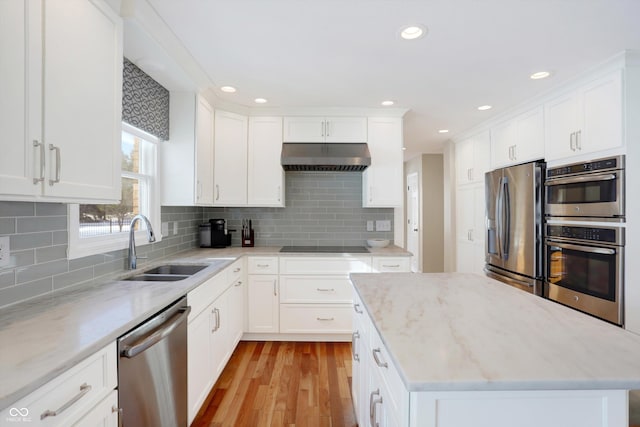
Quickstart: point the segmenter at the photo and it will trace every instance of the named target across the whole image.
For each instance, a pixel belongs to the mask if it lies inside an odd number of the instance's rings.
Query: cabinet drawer
[[[280,333],[337,333],[352,334],[352,309],[351,305],[325,304],[296,304],[294,305],[280,304]]]
[[[386,272],[410,272],[410,257],[373,257],[373,272],[377,272],[381,273]]]
[[[245,269],[244,264],[244,257],[232,263],[229,267],[226,268],[227,274],[227,282],[230,284],[235,283],[242,278]]]
[[[400,376],[395,367],[391,358],[378,333],[374,327],[369,330],[370,340],[370,344],[368,357],[371,368],[378,370],[384,384],[389,392],[387,401],[392,414],[408,414],[409,394]]]
[[[249,274],[278,274],[278,257],[248,257],[248,270]]]
[[[352,303],[352,286],[350,280],[345,276],[286,276],[282,275],[280,281],[280,303]]]
[[[191,321],[219,296],[223,293],[230,283],[228,279],[230,270],[227,268],[206,281],[196,288],[191,291],[187,294],[187,302],[191,307],[191,311],[189,314],[189,322]]]
[[[364,256],[362,257],[280,257],[280,274],[322,275],[330,275],[371,272],[371,256]]]
[[[46,426],[68,426],[77,422],[104,398],[117,387],[117,356],[116,343],[113,342],[47,383],[29,395],[4,410],[0,414],[0,421],[25,421],[22,416],[16,414],[16,410],[28,412],[26,416],[30,419],[29,425]],[[45,415],[53,411],[58,411],[57,415]]]

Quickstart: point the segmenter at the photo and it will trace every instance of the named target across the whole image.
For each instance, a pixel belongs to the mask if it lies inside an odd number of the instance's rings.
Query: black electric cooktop
[[[369,251],[366,247],[362,246],[285,246],[281,248],[280,252],[295,253],[368,253]]]

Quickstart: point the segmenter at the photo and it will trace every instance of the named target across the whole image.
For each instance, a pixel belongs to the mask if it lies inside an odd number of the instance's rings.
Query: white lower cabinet
[[[116,342],[113,342],[82,361],[78,364],[47,383],[19,401],[0,412],[0,423],[6,422],[6,425],[15,425],[25,424],[49,427],[58,426],[116,426],[118,422],[117,399],[117,356]],[[20,410],[19,414],[16,409]]]
[[[248,298],[247,302],[248,320],[248,332],[257,333],[275,333],[279,332],[279,311],[278,288],[278,275],[249,275],[248,284]]]
[[[189,293],[187,298],[192,310],[189,316],[187,333],[188,419],[191,424],[232,354],[243,332],[244,304],[244,276],[243,259],[237,261]]]

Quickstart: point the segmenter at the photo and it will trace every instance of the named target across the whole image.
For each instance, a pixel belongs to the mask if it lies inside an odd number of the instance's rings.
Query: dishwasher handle
[[[191,310],[190,306],[180,308],[178,312],[164,323],[159,326],[156,331],[149,335],[141,342],[131,346],[127,345],[123,346],[120,355],[127,358],[132,358],[142,352],[171,334],[174,329],[186,319]]]

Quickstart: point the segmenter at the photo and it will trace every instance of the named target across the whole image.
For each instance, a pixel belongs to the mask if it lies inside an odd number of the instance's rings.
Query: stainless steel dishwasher
[[[187,425],[187,317],[190,311],[186,296],[118,339],[118,351],[119,355],[118,374],[120,420],[122,427],[183,427]]]

